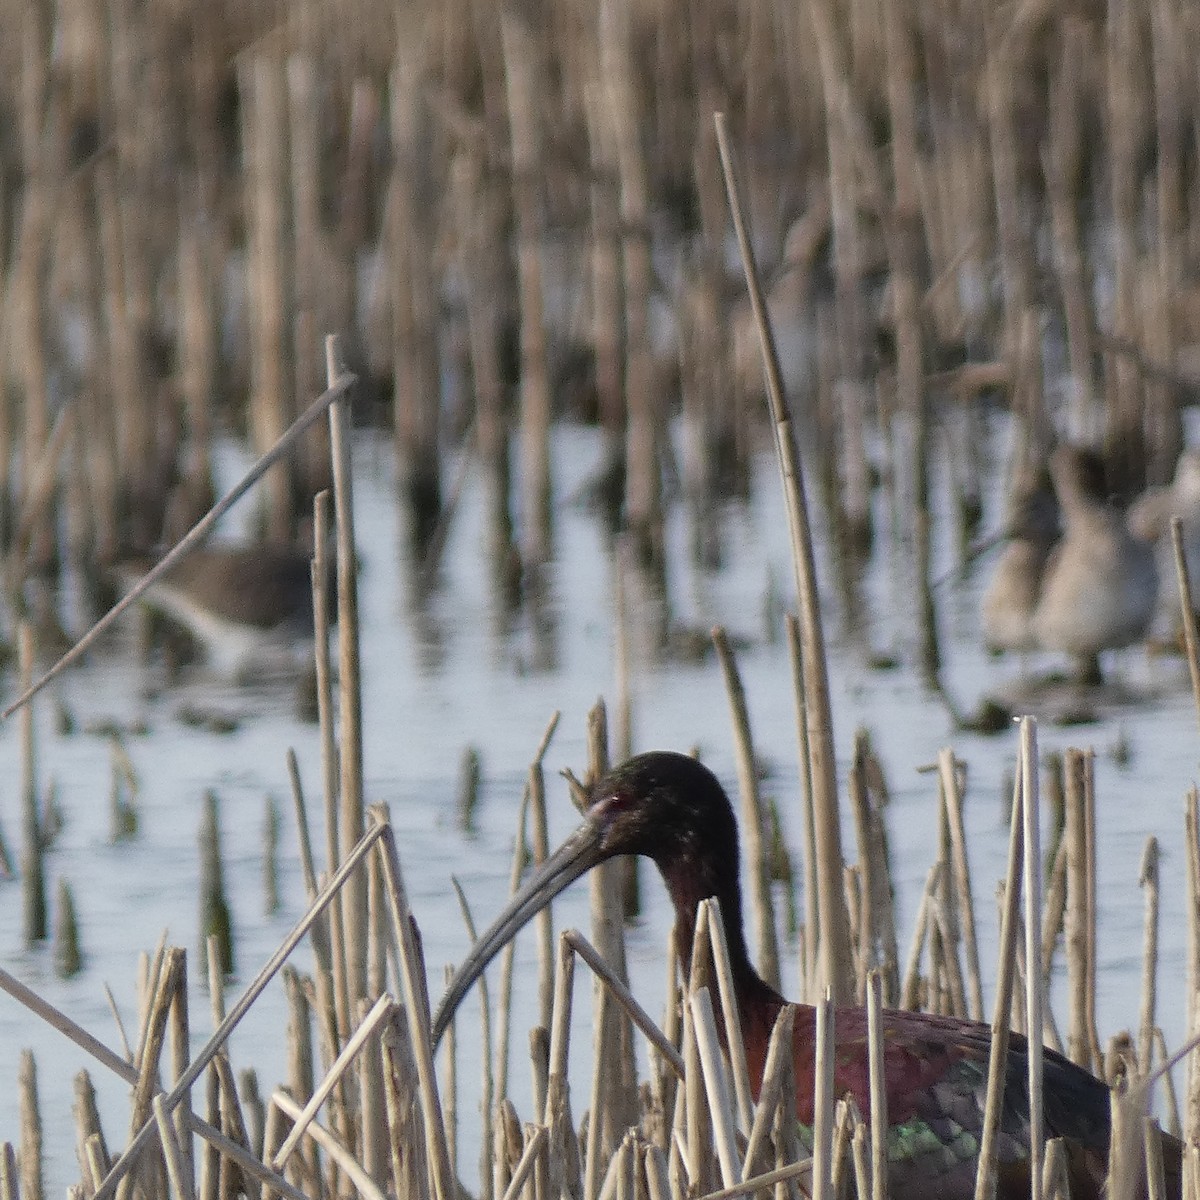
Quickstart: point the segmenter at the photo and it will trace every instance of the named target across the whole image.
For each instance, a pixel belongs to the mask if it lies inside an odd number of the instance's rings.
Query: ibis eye
[[[595,816],[610,819],[630,809],[634,804],[636,798],[633,793],[623,789],[618,789],[601,795],[591,808]]]

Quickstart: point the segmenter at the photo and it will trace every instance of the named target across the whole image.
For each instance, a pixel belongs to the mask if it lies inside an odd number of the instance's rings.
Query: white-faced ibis
[[[1041,596],[1034,617],[1034,627],[1041,646],[1069,654],[1077,661],[1083,682],[1100,683],[1098,656],[1104,650],[1126,647],[1144,639],[1153,616],[1158,593],[1158,574],[1152,546],[1131,534],[1123,514],[1108,503],[1102,462],[1094,452],[1067,444],[1055,450],[1050,467],[1065,527],[1046,567]]]
[[[1169,522],[1174,515],[1181,519],[1184,553],[1195,600],[1200,593],[1200,450],[1190,449],[1180,454],[1171,485],[1150,488],[1137,499],[1129,510],[1128,523],[1133,535],[1155,545],[1160,578],[1160,592],[1155,627],[1169,637],[1180,628],[1180,608],[1178,591],[1174,584],[1176,569]]]
[[[736,821],[729,800],[714,774],[694,759],[677,753],[655,752],[634,757],[594,784],[583,824],[532,876],[470,952],[452,980],[434,1019],[434,1039],[439,1040],[463,996],[494,955],[551,899],[596,864],[618,855],[641,854],[659,868],[676,911],[676,946],[686,973],[699,901],[712,896],[720,901],[752,1087],[758,1097],[769,1037],[785,999],[755,973],[743,937]],[[885,1011],[883,1023],[889,1123],[889,1190],[892,1200],[968,1200],[972,1197],[983,1118],[991,1028],[977,1022],[905,1011]],[[1110,1094],[1106,1084],[1050,1049],[1044,1051],[1044,1134],[1067,1139],[1072,1200],[1098,1200],[1104,1189],[1110,1133]],[[1014,1033],[1010,1039],[999,1144],[999,1197],[1008,1200],[1029,1195],[1029,1113],[1026,1040]],[[866,1010],[850,1007],[836,1010],[835,1093],[852,1094],[864,1115],[870,1112]],[[794,1031],[796,1103],[800,1123],[811,1126],[813,1118],[815,1009],[801,1005]],[[1180,1196],[1180,1144],[1163,1136],[1168,1198]]]

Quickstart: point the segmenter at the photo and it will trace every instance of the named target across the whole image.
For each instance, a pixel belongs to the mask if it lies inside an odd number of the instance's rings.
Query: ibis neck
[[[758,974],[750,960],[745,941],[740,891],[736,877],[724,877],[691,860],[659,865],[676,913],[675,938],[677,951],[685,979],[690,973],[698,904],[704,899],[715,898],[719,903],[733,981],[745,1024],[747,1007],[770,1003],[777,1009],[784,1001]]]

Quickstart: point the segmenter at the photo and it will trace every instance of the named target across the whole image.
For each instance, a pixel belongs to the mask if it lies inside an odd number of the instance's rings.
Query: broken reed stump
[[[264,803],[264,832],[263,865],[264,911],[268,916],[278,912],[280,905],[278,859],[281,821],[278,805],[273,794],[267,793]]]
[[[22,712],[20,722],[21,752],[21,773],[20,786],[22,821],[22,846],[21,863],[24,941],[28,948],[48,937],[48,923],[45,874],[45,854],[39,809],[36,767],[35,712],[33,705],[28,705]],[[18,628],[18,640],[22,691],[32,684],[34,670],[34,644],[32,627],[25,621]]]
[[[202,945],[214,940],[216,949],[211,961],[216,963],[222,976],[233,975],[235,962],[233,921],[226,894],[222,856],[218,797],[215,791],[210,789],[205,792],[203,813],[199,835],[200,865],[200,901],[199,926]],[[208,982],[211,989],[217,985],[211,977]],[[209,963],[209,956],[202,956],[202,962]]]
[[[78,921],[72,888],[67,880],[61,878],[58,885],[53,955],[55,971],[62,979],[72,978],[83,970],[84,961],[80,946]]]

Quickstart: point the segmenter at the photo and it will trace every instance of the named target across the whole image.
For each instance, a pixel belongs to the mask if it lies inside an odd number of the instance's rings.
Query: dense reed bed
[[[736,1052],[723,1059],[710,997],[730,994],[719,922],[705,909],[692,971],[659,1024],[638,1009],[623,983],[622,890],[595,874],[592,939],[542,926],[541,1009],[531,1039],[536,1101],[524,1121],[506,1095],[512,1013],[502,1000],[484,1030],[485,1163],[478,1180],[456,1156],[455,1113],[476,1097],[451,1049],[439,1080],[430,1041],[426,974],[388,818],[364,806],[347,400],[354,370],[359,418],[390,424],[416,577],[430,581],[456,494],[442,463],[452,442],[468,444],[492,489],[489,566],[498,587],[533,607],[554,545],[549,424],[564,413],[600,422],[610,442],[610,468],[595,488],[620,530],[623,583],[648,566],[665,594],[662,519],[672,480],[697,514],[697,559],[719,555],[703,514],[745,485],[751,447],[775,438],[794,537],[797,615],[789,624],[802,770],[804,988],[829,1036],[830,999],[986,1017],[977,911],[962,828],[960,763],[947,750],[936,769],[942,841],[902,963],[878,779],[865,740],[843,785],[836,777],[821,615],[797,440],[816,448],[839,539],[838,571],[871,542],[870,482],[878,457],[911,544],[922,671],[938,677],[927,472],[935,433],[955,448],[956,520],[964,544],[980,518],[976,430],[984,397],[999,396],[1015,413],[1014,475],[1040,461],[1055,433],[1103,442],[1116,493],[1169,479],[1182,439],[1181,407],[1194,387],[1198,16],[1189,4],[960,4],[813,0],[801,5],[649,4],[399,7],[316,3],[188,6],[0,3],[0,109],[13,117],[0,149],[0,269],[5,291],[0,409],[0,530],[15,609],[32,609],[28,579],[67,566],[91,593],[101,568],[162,545],[185,554],[210,527],[212,436],[233,427],[273,457],[262,486],[264,535],[296,540],[316,487],[334,487],[339,667],[330,669],[322,587],[315,589],[326,846],[316,853],[293,772],[310,909],[244,993],[226,1007],[219,942],[198,967],[210,980],[215,1034],[190,1053],[186,953],[163,945],[144,962],[138,1031],[118,1054],[3,972],[0,984],[132,1087],[124,1149],[102,1129],[87,1077],[78,1081],[79,1196],[390,1195],[456,1200],[460,1174],[487,1200],[812,1194],[882,1194],[881,1137],[833,1094],[831,1064],[820,1054],[813,1159],[797,1144],[783,1015],[757,1104]],[[1162,1194],[1143,1096],[1160,1072],[1167,1127],[1186,1139],[1185,1195],[1200,1189],[1200,1069],[1175,1088],[1156,1020],[1156,849],[1146,850],[1146,985],[1136,1036],[1106,1047],[1096,1023],[1095,802],[1087,753],[1064,761],[1062,836],[1041,854],[1036,730],[1023,725],[994,1017],[1117,1082],[1112,1196],[1131,1196],[1146,1143],[1152,1196]],[[289,990],[289,1077],[267,1096],[229,1061],[226,1039],[277,972]],[[755,804],[755,752],[746,720],[736,727],[757,958],[769,976],[779,959],[768,819]],[[41,1128],[32,1060],[21,1075],[25,1128],[0,1157],[0,1196],[40,1197]],[[598,974],[595,1064],[586,1106],[565,1069],[577,958]],[[21,865],[30,939],[45,937],[44,816],[24,780]],[[1200,820],[1193,792],[1185,831],[1189,914],[1200,914]],[[1035,1196],[1065,1189],[1061,1146],[1034,1147]],[[1062,945],[1069,979],[1065,1039],[1043,993]],[[535,856],[545,853],[541,752],[528,781]],[[1189,1028],[1199,1028],[1200,927],[1192,925]],[[730,287],[729,210],[732,206],[749,288]],[[715,637],[735,713],[744,716],[734,650]],[[858,861],[847,866],[838,819],[843,801],[854,809]],[[589,777],[610,759],[605,716],[596,712]],[[686,432],[678,465],[667,432],[677,412]],[[634,1026],[648,1042],[646,1079],[638,1081]],[[345,341],[321,362],[319,333],[333,328]],[[322,560],[327,521],[316,518],[310,536]]]
[[[895,487],[922,581],[929,577],[928,457],[935,435],[956,447],[957,522],[966,535],[978,519],[978,400],[996,396],[1019,416],[1014,474],[1041,460],[1053,431],[1104,444],[1115,493],[1169,480],[1181,443],[1180,406],[1194,390],[1198,15],[1182,0],[1136,5],[825,0],[752,6],[607,0],[603,5],[331,4],[95,5],[83,0],[28,6],[11,1],[0,8],[0,103],[12,132],[0,145],[0,277],[4,285],[0,529],[17,580],[67,562],[89,581],[100,567],[175,541],[211,501],[211,438],[218,428],[242,429],[263,453],[320,384],[319,334],[336,329],[363,384],[359,412],[394,429],[400,492],[416,562],[433,565],[455,502],[444,451],[464,438],[493,486],[491,563],[497,584],[532,602],[554,539],[550,489],[549,422],[564,413],[600,422],[610,435],[611,465],[596,490],[647,562],[661,566],[663,506],[675,484],[700,514],[744,483],[762,414],[754,326],[733,266],[712,113],[723,110],[739,156],[786,388],[803,402],[804,436],[818,449],[846,552],[870,537],[870,481],[879,467]],[[309,519],[306,496],[329,479],[324,437],[309,436],[269,476],[260,525],[273,540],[293,539]],[[720,553],[709,522],[699,521],[694,551],[702,561]],[[928,619],[922,667],[937,671],[936,623]],[[686,430],[679,462],[666,431],[678,412]]]

